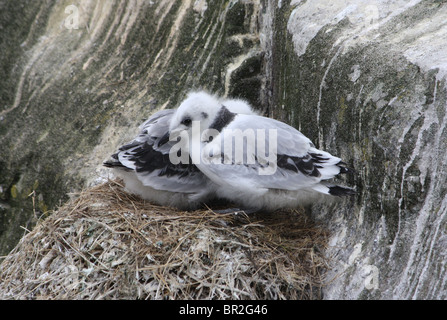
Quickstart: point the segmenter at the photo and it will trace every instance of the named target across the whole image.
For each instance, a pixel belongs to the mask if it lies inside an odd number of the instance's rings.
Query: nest
[[[309,222],[301,211],[285,211],[246,216],[242,214],[217,214],[209,209],[185,212],[165,207],[156,206],[124,192],[119,181],[111,181],[84,191],[37,225],[33,230],[23,237],[13,251],[0,264],[0,299],[314,299],[319,297],[323,283],[322,271],[328,266],[323,253],[327,236],[325,231]]]

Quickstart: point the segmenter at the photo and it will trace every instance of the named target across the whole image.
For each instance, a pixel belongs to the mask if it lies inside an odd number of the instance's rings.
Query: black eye
[[[186,126],[190,126],[192,122],[191,118],[187,117],[185,118],[181,121],[181,125],[182,124]]]

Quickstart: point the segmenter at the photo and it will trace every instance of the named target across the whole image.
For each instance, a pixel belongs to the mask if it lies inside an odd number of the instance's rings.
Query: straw
[[[323,273],[329,264],[322,253],[326,245],[327,232],[310,221],[303,212],[295,210],[247,215],[239,214],[217,214],[208,208],[189,212],[153,205],[124,191],[120,181],[110,181],[83,191],[74,199],[69,201],[35,227],[32,231],[25,235],[0,265],[0,299],[318,299],[323,285]]]

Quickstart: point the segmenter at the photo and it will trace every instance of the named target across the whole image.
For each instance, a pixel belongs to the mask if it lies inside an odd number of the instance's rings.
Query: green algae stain
[[[17,199],[18,195],[18,190],[16,185],[13,185],[11,188],[10,193],[11,191],[11,196],[13,199]]]
[[[341,125],[343,124],[345,118],[346,112],[346,111],[348,108],[344,97],[341,97],[340,100],[338,115],[338,124]]]

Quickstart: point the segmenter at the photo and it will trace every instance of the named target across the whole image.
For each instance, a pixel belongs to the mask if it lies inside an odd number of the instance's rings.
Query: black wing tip
[[[354,174],[356,172],[353,168],[347,167],[347,164],[345,162],[341,161],[340,162],[336,164],[340,169],[340,173],[338,174]]]
[[[112,159],[103,162],[103,166],[108,168],[119,169],[127,171],[131,171],[133,170],[123,165],[121,162]]]
[[[340,196],[338,197],[355,195],[358,193],[356,191],[350,188],[340,186],[334,185],[336,186],[328,186],[329,190],[329,194],[333,196]]]

